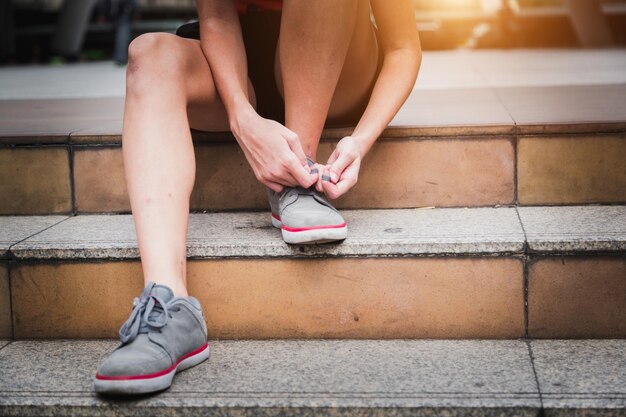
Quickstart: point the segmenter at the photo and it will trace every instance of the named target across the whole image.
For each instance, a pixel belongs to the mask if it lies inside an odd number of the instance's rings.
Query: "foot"
[[[344,219],[328,201],[323,194],[312,188],[306,189],[298,187],[295,188],[285,188],[282,192],[278,193],[268,189],[268,195],[272,212],[272,223],[275,227],[280,228],[284,241],[289,244],[307,244],[324,243],[342,240],[347,237],[347,225]]]
[[[144,289],[140,297],[134,299],[133,309],[129,318],[119,330],[121,343],[101,365],[95,377],[94,388],[96,392],[106,394],[143,394],[163,390],[170,386],[176,372],[195,366],[208,358],[209,354],[206,326],[200,304],[194,297],[174,297],[173,293],[167,286],[155,284],[151,282]]]

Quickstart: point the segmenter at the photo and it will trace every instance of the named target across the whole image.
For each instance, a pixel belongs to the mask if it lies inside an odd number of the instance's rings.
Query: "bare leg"
[[[123,133],[123,154],[126,179],[137,235],[145,282],[150,281],[169,286],[177,295],[186,296],[186,242],[189,212],[189,201],[195,178],[195,158],[190,129],[190,119],[196,128],[207,130],[228,130],[227,116],[214,87],[211,73],[198,41],[185,39],[169,34],[148,34],[139,37],[130,45]]]
[[[314,1],[300,0],[285,0],[283,8],[276,71],[278,87],[283,92],[286,108],[286,126],[299,135],[305,153],[315,158],[321,133],[327,119],[339,118],[348,113],[364,99],[375,77],[378,55],[376,42],[370,19],[368,0],[318,0]]]

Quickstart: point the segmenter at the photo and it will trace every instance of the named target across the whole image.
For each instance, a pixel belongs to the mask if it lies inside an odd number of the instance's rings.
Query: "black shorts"
[[[257,101],[257,112],[263,117],[274,120],[284,124],[285,112],[283,99],[278,90],[275,79],[274,66],[275,53],[279,36],[281,15],[280,11],[272,11],[258,10],[254,7],[249,7],[247,11],[239,15],[248,63],[248,75],[254,87]],[[338,125],[352,125],[356,124],[365,110],[373,84],[366,100],[341,120],[337,121]],[[176,35],[191,39],[200,39],[199,22],[196,21],[184,24],[177,29]],[[383,60],[379,59],[377,78]],[[383,55],[379,44],[379,58]]]

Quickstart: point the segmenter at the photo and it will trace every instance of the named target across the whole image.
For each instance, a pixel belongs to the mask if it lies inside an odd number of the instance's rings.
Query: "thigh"
[[[172,52],[170,57],[178,61],[174,64],[181,76],[180,80],[185,91],[187,106],[187,112],[189,124],[192,129],[204,131],[229,131],[228,115],[220,98],[208,63],[201,48],[199,40],[180,37],[175,35],[163,34],[167,40],[168,48],[163,49]],[[248,81],[248,89],[253,105],[255,105],[253,85]]]
[[[335,91],[329,108],[328,119],[328,124],[353,124],[357,123],[365,109],[378,74],[380,61],[379,57],[381,53],[377,42],[376,33],[370,18],[369,0],[359,0],[358,13],[353,35]]]

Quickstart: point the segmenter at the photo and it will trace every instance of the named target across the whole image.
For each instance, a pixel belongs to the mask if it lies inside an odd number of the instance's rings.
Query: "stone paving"
[[[384,256],[450,254],[496,254],[524,252],[526,243],[533,253],[579,253],[603,251],[622,252],[626,250],[626,206],[577,206],[555,207],[401,209],[383,210],[356,210],[343,212],[351,228],[350,236],[342,244],[315,246],[305,250],[284,244],[274,229],[269,225],[268,212],[210,213],[191,213],[188,232],[188,257],[260,257],[321,255],[326,256]],[[63,216],[0,216],[0,249],[5,251],[4,257],[39,259],[126,258],[135,259],[139,257],[132,215],[80,215],[71,217]]]
[[[96,396],[92,391],[93,375],[99,364],[117,341],[14,341],[0,350],[0,414],[111,415],[188,415],[193,411],[213,415],[237,415],[246,409],[246,415],[369,415],[465,415],[486,416],[507,415],[528,416],[551,415],[623,415],[626,400],[626,340],[585,341],[491,341],[487,340],[443,341],[424,340],[260,341],[215,341],[210,343],[212,353],[208,361],[177,376],[172,387],[159,395],[124,401]]]
[[[425,52],[422,70],[412,94],[390,127],[437,127],[508,126],[529,127],[546,124],[622,123],[626,121],[626,49],[601,50],[526,50]],[[0,137],[5,139],[31,135],[66,136],[80,133],[84,135],[120,135],[121,128],[124,88],[124,69],[109,63],[91,63],[53,67],[0,68]]]

